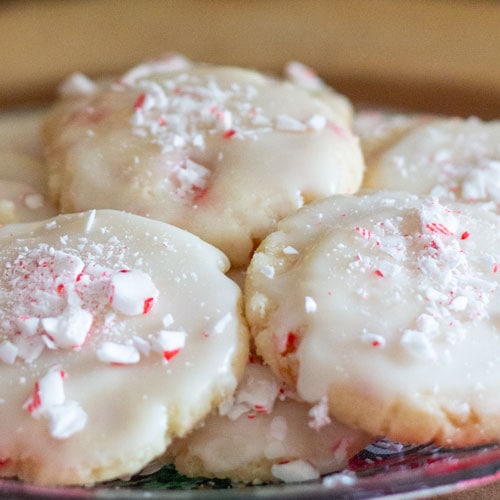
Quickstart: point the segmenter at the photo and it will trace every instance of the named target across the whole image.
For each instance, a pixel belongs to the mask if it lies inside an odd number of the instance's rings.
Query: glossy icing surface
[[[17,475],[29,481],[53,484],[84,484],[135,472],[164,451],[172,436],[185,434],[218,402],[233,391],[247,355],[246,328],[241,318],[239,288],[223,274],[229,263],[219,251],[186,232],[163,223],[128,214],[111,211],[92,211],[81,214],[64,215],[42,222],[12,225],[0,229],[0,375],[2,379],[0,394],[0,476]]]
[[[445,200],[456,200],[472,202],[490,202],[493,209],[497,210],[500,200],[500,121],[487,122],[474,118],[464,119],[452,118],[436,120],[417,127],[390,145],[371,165],[364,183],[365,188],[402,190],[418,194],[431,194]]]
[[[300,76],[302,67],[291,67],[288,71],[297,83],[282,81],[249,70],[193,64],[183,59],[176,58],[134,68],[118,81],[102,88],[83,85],[80,95],[72,95],[52,112],[45,125],[46,151],[51,173],[51,192],[60,201],[63,211],[77,211],[94,208],[116,208],[165,221],[189,230],[223,250],[235,266],[246,265],[255,246],[275,225],[278,220],[310,201],[340,192],[354,192],[360,186],[364,165],[357,138],[350,132],[350,107],[345,99],[317,83],[318,78]]]
[[[312,479],[345,468],[348,459],[370,442],[369,435],[353,430],[329,418],[326,400],[315,406],[297,400],[284,389],[268,367],[252,361],[247,367],[235,395],[221,405],[218,412],[208,417],[201,428],[174,444],[171,452],[177,469],[191,476],[205,476],[247,481],[272,481],[283,480],[289,482]]]
[[[498,439],[500,432],[497,374],[500,366],[500,310],[499,301],[500,219],[480,205],[451,203],[444,205],[431,198],[422,199],[410,194],[379,192],[354,196],[336,196],[309,206],[281,222],[277,231],[268,237],[255,255],[247,275],[246,290],[247,316],[260,353],[284,379],[296,384],[299,395],[312,403],[329,395],[332,415],[375,434],[388,434],[391,439],[413,442],[435,441],[447,444],[470,444]]]

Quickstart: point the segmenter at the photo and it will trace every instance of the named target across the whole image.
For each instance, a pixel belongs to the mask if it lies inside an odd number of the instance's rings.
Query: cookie
[[[277,221],[308,202],[335,193],[357,191],[361,181],[364,165],[358,139],[351,133],[349,106],[345,99],[322,87],[306,88],[308,84],[281,80],[246,69],[196,64],[175,57],[141,65],[110,84],[93,86],[87,80],[68,86],[73,90],[49,115],[44,125],[45,150],[50,172],[51,194],[65,212],[101,208],[119,209],[167,222],[188,230],[222,250],[235,266],[246,266],[255,247],[274,227]]]
[[[430,123],[437,118],[437,116],[424,114],[410,113],[373,109],[360,109],[355,114],[353,120],[353,131],[359,138],[366,164],[370,165],[376,162],[379,156],[396,143],[403,137],[418,126]]]
[[[462,119],[457,118],[435,120],[425,124],[421,124],[401,136],[377,157],[372,160],[366,160],[369,165],[363,185],[367,189],[383,189],[405,191],[417,194],[431,194],[445,200],[457,200],[471,202],[490,202],[493,209],[497,210],[500,200],[500,121],[485,122],[475,118]]]
[[[174,436],[184,436],[213,408],[234,391],[247,359],[247,330],[241,314],[241,291],[225,274],[229,264],[223,253],[189,233],[164,223],[121,212],[104,210],[59,216],[42,222],[9,225],[0,229],[0,399],[0,475],[43,484],[87,484],[133,474],[163,452]]]
[[[273,482],[280,481],[291,482],[315,479],[322,475],[343,469],[350,458],[365,447],[372,440],[367,434],[353,430],[329,418],[326,399],[314,407],[308,404],[294,399],[282,386],[268,366],[252,360],[247,367],[234,396],[219,406],[219,410],[207,418],[201,427],[182,439],[177,440],[168,450],[168,455],[172,457],[177,470],[188,476],[199,477],[229,478],[234,481],[253,482]]]
[[[327,396],[331,416],[350,426],[403,443],[435,443],[448,446],[474,445],[500,439],[500,403],[498,382],[500,342],[500,217],[481,205],[453,202],[444,205],[432,198],[396,192],[374,192],[357,196],[337,195],[310,205],[281,221],[276,232],[267,237],[254,255],[248,271],[245,292],[247,318],[259,353],[280,377],[297,391],[300,397],[314,405]]]

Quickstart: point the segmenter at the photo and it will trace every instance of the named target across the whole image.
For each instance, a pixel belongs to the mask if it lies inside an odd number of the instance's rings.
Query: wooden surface
[[[179,51],[197,60],[249,66],[265,70],[277,70],[289,59],[298,59],[311,65],[327,80],[354,100],[405,108],[493,118],[500,114],[500,2],[483,0],[259,0],[247,1],[225,0],[112,0],[46,1],[4,1],[0,3],[0,105],[52,96],[56,85],[66,74],[78,70],[91,74],[114,73],[140,61],[168,51]]]
[[[320,75],[356,102],[415,110],[496,118],[500,118],[500,2],[483,0],[259,0],[247,1],[225,0],[158,0],[4,1],[0,5],[0,107],[51,100],[57,85],[65,75],[78,70],[93,76],[117,73],[141,61],[169,51],[178,51],[196,60],[246,66],[268,71],[277,71],[290,59],[300,60],[314,67]],[[455,500],[500,498],[500,487],[494,484],[443,497]]]

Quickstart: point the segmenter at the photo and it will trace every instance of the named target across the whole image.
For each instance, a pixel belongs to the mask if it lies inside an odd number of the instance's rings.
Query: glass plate
[[[225,500],[233,498],[240,499],[270,498],[274,499],[347,498],[359,499],[389,496],[393,498],[422,498],[426,496],[450,493],[484,485],[500,479],[500,444],[463,449],[453,449],[437,448],[431,445],[405,446],[383,440],[369,446],[353,458],[345,470],[313,482],[275,485],[241,485],[222,480],[192,479],[177,474],[172,467],[167,466],[150,475],[137,475],[126,481],[115,481],[92,487],[47,487],[35,486],[12,480],[0,480],[0,497],[38,500],[47,499],[108,499],[112,500],[155,499],[184,499],[203,500],[216,499]]]

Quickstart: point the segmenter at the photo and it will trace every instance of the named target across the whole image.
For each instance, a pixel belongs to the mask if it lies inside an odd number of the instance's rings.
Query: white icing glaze
[[[420,194],[431,194],[445,200],[456,200],[474,202],[492,202],[493,209],[498,209],[500,202],[500,121],[484,122],[476,118],[462,119],[455,118],[437,120],[425,125],[421,125],[401,138],[370,165],[369,174],[364,183],[365,188],[400,190]]]
[[[343,388],[349,396],[353,413],[361,401],[372,401],[381,418],[394,419],[390,425],[411,428],[411,423],[398,421],[396,412],[385,414],[386,409],[407,405],[424,418],[443,419],[435,431],[437,436],[427,435],[423,439],[437,438],[448,443],[482,442],[500,437],[500,423],[494,417],[500,410],[497,381],[500,364],[500,290],[498,286],[500,253],[500,218],[479,205],[451,203],[445,206],[430,198],[422,200],[411,194],[380,192],[356,196],[336,196],[304,208],[281,222],[277,231],[269,236],[256,253],[247,274],[246,291],[247,316],[261,354],[281,376],[296,384],[299,395],[312,403]],[[313,312],[304,307],[305,297],[313,297],[316,306]],[[260,271],[271,264],[275,270],[272,280]],[[330,410],[335,417],[338,402],[330,399]],[[404,430],[392,428],[393,436],[405,437]],[[285,254],[281,249],[295,247],[297,254]],[[368,415],[362,424],[371,432]],[[417,418],[415,429],[422,425]],[[378,422],[376,412],[371,420]]]
[[[18,475],[29,481],[54,484],[81,484],[113,478],[138,471],[150,460],[162,453],[173,436],[185,434],[218,402],[233,391],[247,355],[246,331],[240,316],[240,289],[223,274],[229,264],[222,253],[188,233],[163,223],[115,211],[94,211],[57,217],[48,221],[6,226],[0,230],[0,375],[2,382],[0,393],[0,476]],[[134,295],[128,294],[125,308],[116,308],[117,292],[127,295],[123,286],[134,287]],[[117,286],[116,275],[127,278]],[[110,289],[113,283],[115,295],[111,302]],[[216,335],[211,332],[218,325]]]
[[[195,476],[200,475],[246,481],[294,481],[317,478],[321,474],[329,473],[344,468],[350,458],[368,444],[370,438],[362,432],[354,431],[335,421],[316,415],[323,412],[308,404],[285,396],[287,394],[269,368],[258,363],[250,362],[234,396],[219,408],[219,414],[210,415],[201,427],[182,440],[177,440],[167,452],[182,473]]]
[[[438,116],[417,114],[406,114],[395,112],[375,110],[360,110],[354,115],[353,124],[353,131],[359,137],[362,150],[367,166],[373,165],[384,152],[413,129],[421,125],[431,122]],[[364,181],[370,178],[371,171],[368,169]]]
[[[323,90],[328,99],[292,83],[273,79],[249,70],[201,65],[186,65],[176,71],[152,64],[135,68],[122,79],[94,94],[65,101],[54,109],[44,126],[53,195],[60,200],[63,212],[93,208],[117,208],[171,223],[189,230],[223,250],[235,266],[245,266],[254,247],[274,226],[276,221],[308,202],[338,192],[354,192],[359,187],[364,166],[357,138],[350,131],[345,102],[332,91]]]

